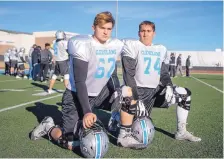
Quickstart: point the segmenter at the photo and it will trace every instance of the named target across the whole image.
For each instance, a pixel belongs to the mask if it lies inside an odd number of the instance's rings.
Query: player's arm
[[[128,56],[123,56],[123,54],[121,59],[122,61],[123,77],[124,83],[125,85],[130,87],[132,88],[133,96],[134,100],[138,100],[138,95],[137,86],[136,82],[134,78],[136,69],[136,60]]]
[[[97,119],[96,115],[92,113],[91,108],[89,102],[88,96],[86,83],[85,82],[87,77],[88,67],[88,62],[83,61],[75,58],[73,58],[73,64],[74,76],[76,88],[77,98],[78,96],[78,101],[80,102],[81,108],[83,111],[84,116],[83,117],[83,127],[85,128],[89,128],[95,123]],[[81,70],[83,71],[80,71]]]
[[[25,54],[23,54],[20,58],[23,63],[26,63],[25,56]]]
[[[80,60],[81,59],[73,58],[73,65],[74,75],[76,90],[78,99],[81,105],[83,112],[84,115],[88,113],[92,112],[91,109],[89,102],[87,88],[85,81],[86,81],[88,69],[88,62]]]
[[[53,58],[52,54],[49,50],[48,52],[49,60],[51,62]]]
[[[113,91],[117,90],[115,89],[118,88],[120,87],[120,83],[117,75],[117,66],[115,63],[115,69],[112,74],[107,84],[109,88]]]
[[[168,86],[172,86],[173,85],[169,74],[169,60],[170,58],[168,54],[167,49],[163,46],[162,46],[164,53],[165,53],[163,58],[162,61],[163,61],[162,64],[160,72],[160,85],[164,87]]]
[[[167,64],[164,62],[162,62],[161,70],[160,81],[161,85],[165,87],[166,86],[172,86],[173,85],[169,74],[169,64]]]

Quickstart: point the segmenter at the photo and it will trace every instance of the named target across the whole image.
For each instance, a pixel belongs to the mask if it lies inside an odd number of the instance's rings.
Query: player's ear
[[[156,35],[156,32],[154,30],[153,37],[157,36]]]
[[[95,33],[95,26],[93,24],[92,29]]]

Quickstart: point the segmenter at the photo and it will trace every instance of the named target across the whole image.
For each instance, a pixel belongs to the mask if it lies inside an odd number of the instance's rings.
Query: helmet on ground
[[[134,135],[136,136],[139,141],[140,142],[146,145],[147,147],[152,142],[154,137],[155,129],[152,122],[150,118],[146,116],[141,116],[143,117],[137,117],[134,121],[132,125],[132,130]]]
[[[104,127],[103,128],[103,124],[98,120],[97,121],[91,128],[85,129],[82,127],[81,127],[79,132],[80,146],[81,153],[82,153],[84,157],[89,158],[100,158],[104,156],[107,153],[109,145],[109,141],[108,136]]]

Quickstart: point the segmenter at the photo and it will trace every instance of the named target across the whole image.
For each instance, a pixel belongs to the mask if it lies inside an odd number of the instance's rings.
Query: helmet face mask
[[[25,48],[23,47],[21,48],[20,49],[21,52],[25,52]]]
[[[66,35],[64,31],[58,30],[55,35],[55,36],[57,40],[61,40],[66,39]]]
[[[151,120],[149,117],[143,116],[144,117],[139,117],[135,119],[132,125],[132,130],[134,134],[137,138],[139,141],[139,142],[143,143],[146,147],[150,145],[153,140],[155,131],[155,129]]]
[[[100,158],[104,156],[107,152],[109,147],[109,139],[107,135],[106,131],[101,124],[98,123],[100,122],[96,122],[91,128],[85,129],[82,127],[81,127],[79,132],[80,144],[80,150],[84,157],[91,158]]]
[[[15,46],[14,48],[13,46],[12,51],[17,52],[17,48]]]

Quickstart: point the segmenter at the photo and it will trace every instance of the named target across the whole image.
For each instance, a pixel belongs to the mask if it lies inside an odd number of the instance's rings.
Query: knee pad
[[[69,74],[65,74],[64,76],[64,80],[68,80],[69,78]]]
[[[134,115],[136,114],[137,108],[137,103],[132,105],[131,106],[131,102],[133,99],[132,95],[131,97],[124,97],[123,100],[121,108],[121,110],[129,114]]]
[[[123,86],[121,89],[122,91],[121,95],[122,93],[122,103],[121,110],[129,114],[134,115],[136,114],[137,107],[137,103],[132,105],[131,104],[132,99],[133,101],[133,96],[129,96],[133,94],[130,92],[131,90],[131,88],[127,86]]]
[[[54,74],[52,77],[53,80],[56,80],[57,78],[58,77]]]
[[[191,92],[188,88],[178,87],[176,88],[175,89],[176,102],[180,107],[184,108],[184,109],[189,111],[190,110],[191,100]]]

